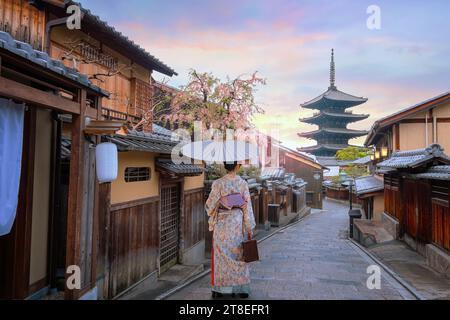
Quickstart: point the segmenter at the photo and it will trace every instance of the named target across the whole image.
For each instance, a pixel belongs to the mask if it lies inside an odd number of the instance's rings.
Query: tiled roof
[[[346,166],[352,163],[350,162],[352,161],[342,160],[338,160],[334,157],[317,157],[317,161],[322,165],[327,167],[332,166]]]
[[[366,177],[362,177],[355,179],[355,189],[357,196],[365,194],[379,191],[384,190],[384,183],[382,179],[375,176],[364,176]]]
[[[321,166],[322,166],[317,160],[315,156],[311,154],[307,154],[307,153],[292,149],[280,144],[277,144],[276,147],[277,147],[281,150],[283,150],[289,153],[306,160],[317,164]]]
[[[105,139],[117,145],[119,151],[139,151],[159,153],[166,154],[171,154],[172,150],[179,141],[173,141],[169,138],[161,135],[144,133],[135,131],[125,136],[121,135],[116,135],[105,137]]]
[[[126,36],[104,21],[98,16],[94,14],[88,9],[85,8],[79,3],[71,0],[66,2],[67,5],[76,5],[80,7],[82,11],[85,15],[84,19],[90,19],[92,23],[103,29],[108,33],[116,37],[120,41],[124,43],[130,47],[130,54],[133,50],[141,57],[149,61],[153,65],[153,69],[166,75],[170,76],[178,74],[174,70],[165,64],[154,56],[149,53],[143,48],[130,39]]]
[[[308,137],[316,135],[322,133],[328,133],[347,134],[353,136],[359,136],[368,134],[368,131],[362,130],[357,130],[342,128],[324,128],[313,131],[300,133],[298,135],[301,137]]]
[[[316,122],[317,119],[322,119],[327,116],[329,117],[336,118],[344,118],[349,119],[350,122],[356,120],[360,120],[368,118],[371,115],[367,114],[355,114],[351,112],[344,112],[340,113],[325,111],[321,111],[308,118],[304,118],[298,119],[302,122]]]
[[[196,176],[201,175],[204,171],[204,169],[196,165],[190,164],[177,164],[173,163],[171,159],[157,159],[156,164],[156,166],[160,169],[162,169],[171,173],[174,174],[182,176]]]
[[[267,167],[263,169],[261,173],[261,178],[262,180],[277,179],[283,179],[285,174],[285,169],[283,168]]]
[[[109,93],[94,85],[86,75],[80,73],[76,70],[65,66],[61,61],[50,58],[48,54],[44,52],[33,49],[31,45],[14,39],[9,33],[0,31],[0,48],[4,49],[33,63],[50,70],[55,73],[59,74],[88,88],[105,96],[109,96]]]
[[[429,179],[440,180],[444,180],[449,181],[450,179],[450,165],[443,165],[441,166],[436,166],[429,168],[426,172],[413,175],[414,177],[418,178]]]
[[[405,151],[394,152],[390,158],[376,165],[382,170],[412,168],[418,167],[430,161],[437,160],[441,162],[448,163],[450,164],[450,157],[444,154],[443,150],[441,146],[437,144],[434,144],[429,147],[424,149],[420,149]]]
[[[366,98],[358,97],[345,93],[334,88],[329,88],[327,91],[315,98],[301,105],[302,107],[306,108],[319,109],[322,107],[332,105],[336,106],[338,105],[347,108],[358,105],[364,103],[369,99]]]
[[[358,159],[353,161],[352,163],[351,161],[351,164],[358,165],[366,165],[370,163],[371,161],[371,157],[369,154],[368,156],[361,158]]]
[[[174,132],[167,129],[163,127],[156,124],[152,124],[152,128],[154,133],[165,136],[171,137],[177,135]]]
[[[249,178],[251,179],[246,179],[246,180],[248,184],[248,186],[250,190],[255,189],[257,189],[261,187],[261,184],[257,182],[257,180],[253,178]]]
[[[105,140],[116,144],[119,151],[140,151],[167,154],[171,154],[172,150],[179,141],[172,141],[168,137],[155,134],[151,134],[134,131],[125,136],[121,135],[103,136]],[[67,138],[62,138],[61,147],[61,159],[69,159],[71,152],[71,140]]]
[[[327,150],[338,151],[346,148],[351,146],[353,145],[343,144],[319,144],[317,145],[306,147],[296,149],[300,152],[309,152],[316,151],[324,149]]]

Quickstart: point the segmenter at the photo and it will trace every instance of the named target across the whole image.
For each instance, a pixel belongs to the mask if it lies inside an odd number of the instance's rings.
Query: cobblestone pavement
[[[325,201],[323,210],[313,210],[312,214],[300,222],[276,234],[259,245],[261,262],[252,263],[251,272],[251,284],[252,294],[250,299],[260,299],[264,300],[279,299],[355,299],[360,300],[375,299],[380,300],[389,299],[412,299],[413,296],[382,270],[381,289],[369,290],[366,285],[368,274],[366,273],[367,267],[373,263],[366,255],[362,253],[347,240],[348,218],[348,206],[330,201]],[[209,274],[172,295],[168,299],[189,300],[196,300],[211,299],[210,282]]]

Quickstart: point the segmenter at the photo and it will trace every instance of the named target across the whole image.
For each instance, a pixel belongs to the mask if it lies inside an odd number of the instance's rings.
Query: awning
[[[156,162],[157,171],[161,172],[161,173],[173,176],[197,176],[201,175],[205,170],[201,167],[196,165],[190,164],[177,164],[173,163],[171,159],[163,159],[159,158]]]

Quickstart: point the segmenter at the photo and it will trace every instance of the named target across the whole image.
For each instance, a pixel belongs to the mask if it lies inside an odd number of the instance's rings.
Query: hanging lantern
[[[97,177],[100,183],[104,183],[111,182],[117,179],[118,173],[118,151],[116,145],[108,142],[109,143],[102,143],[97,145],[96,150],[96,167]]]
[[[380,159],[381,155],[380,156],[380,151],[377,150],[375,153],[375,157],[376,159]]]
[[[381,156],[383,157],[387,157],[388,155],[388,148],[385,146],[383,146],[381,152]]]
[[[371,155],[370,157],[371,161],[374,161],[375,159],[375,155]]]

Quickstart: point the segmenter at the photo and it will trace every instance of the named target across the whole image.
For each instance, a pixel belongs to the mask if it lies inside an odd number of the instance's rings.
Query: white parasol
[[[251,162],[257,164],[258,162],[258,146],[244,141],[231,140],[221,141],[206,140],[204,141],[198,141],[190,143],[182,147],[181,152],[184,156],[194,159],[204,161],[207,163],[219,163],[251,160]]]

